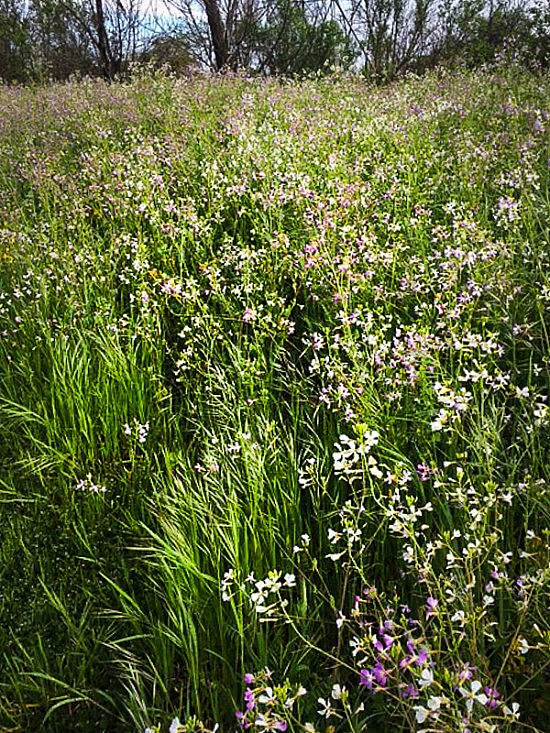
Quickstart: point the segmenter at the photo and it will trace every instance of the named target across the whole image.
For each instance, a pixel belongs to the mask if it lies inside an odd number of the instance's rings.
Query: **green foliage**
[[[0,78],[5,82],[20,82],[28,79],[28,66],[32,47],[29,29],[24,10],[24,4],[18,0],[3,0],[0,4]]]
[[[548,17],[550,10],[548,3],[538,3],[532,7],[523,3],[503,2],[489,4],[482,0],[465,0],[461,2],[445,3],[441,11],[441,19],[444,36],[443,45],[438,51],[442,58],[461,60],[470,66],[475,67],[492,62],[498,57],[505,57],[510,60],[519,61],[531,67],[547,67],[549,62]]]
[[[321,72],[327,73],[335,67],[347,68],[352,64],[357,54],[350,39],[344,32],[339,23],[329,20],[317,21],[308,19],[305,9],[290,0],[278,0],[269,14],[267,20],[256,28],[251,34],[252,38],[251,63],[260,70],[267,73],[291,75]]]

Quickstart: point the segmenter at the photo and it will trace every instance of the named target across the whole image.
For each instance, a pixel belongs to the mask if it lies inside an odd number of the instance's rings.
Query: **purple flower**
[[[255,705],[255,701],[254,694],[250,688],[246,688],[244,695],[244,700],[246,704],[246,711],[248,712],[254,709]]]
[[[372,673],[374,681],[381,687],[385,686],[387,682],[387,673],[385,669],[381,663],[377,663],[372,669]]]
[[[422,648],[421,648],[417,656],[416,655],[415,664],[417,666],[423,666],[428,660],[428,649],[424,647]]]
[[[254,675],[250,673],[245,673],[244,678],[244,683],[248,685],[253,684],[254,682]]]
[[[436,615],[436,609],[438,605],[439,601],[432,597],[428,597],[426,601],[426,620],[432,616]]]
[[[419,692],[413,684],[409,684],[401,691],[400,695],[402,699],[415,698],[419,697]]]
[[[476,667],[471,666],[466,662],[461,669],[458,674],[458,682],[461,683],[467,680],[471,680],[473,676],[473,673],[476,669]]]
[[[245,731],[246,730],[250,727],[250,723],[246,720],[245,715],[243,712],[239,710],[235,712],[235,716],[238,722],[242,727]]]
[[[394,642],[394,638],[382,632],[374,643],[374,648],[379,652],[385,652],[392,647]],[[383,629],[380,630],[383,632]]]
[[[431,477],[434,471],[430,467],[425,464],[418,464],[417,469],[417,473],[419,481],[424,482],[428,481]]]
[[[360,677],[359,686],[365,686],[367,689],[372,690],[374,680],[373,675],[371,670],[361,669],[360,672]]]
[[[500,697],[500,693],[495,689],[488,686],[484,686],[484,692],[487,697],[486,707],[491,710],[494,710],[499,704],[498,698]]]

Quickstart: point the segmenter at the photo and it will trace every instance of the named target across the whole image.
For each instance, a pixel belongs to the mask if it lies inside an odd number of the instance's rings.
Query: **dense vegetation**
[[[7,83],[42,83],[84,76],[101,76],[111,79],[125,78],[137,66],[163,67],[180,76],[196,69],[290,76],[332,73],[335,69],[356,70],[375,83],[384,83],[411,71],[417,74],[441,64],[474,68],[509,55],[528,68],[547,68],[550,64],[550,0],[155,0],[153,0],[0,0],[0,79]]]
[[[297,731],[546,731],[550,717],[549,516],[550,210],[549,79],[509,68],[473,73],[440,72],[377,90],[351,78],[296,82],[207,77],[184,81],[148,76],[117,85],[98,82],[0,90],[0,731],[139,731],[179,719],[186,730],[236,730],[238,720],[247,728]]]

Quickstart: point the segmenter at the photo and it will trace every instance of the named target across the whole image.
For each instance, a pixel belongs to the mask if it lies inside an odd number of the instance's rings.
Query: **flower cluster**
[[[124,434],[134,439],[141,444],[145,444],[150,429],[150,425],[148,421],[142,424],[134,417],[132,424],[126,422],[123,429]]]
[[[92,474],[88,473],[84,479],[81,479],[77,482],[76,487],[77,490],[90,493],[95,494],[105,493],[107,491],[106,486],[95,483],[92,478]]]
[[[348,626],[358,632],[350,640],[351,653],[358,672],[358,685],[373,695],[387,695],[399,704],[406,717],[413,717],[418,725],[425,724],[446,732],[465,731],[481,726],[488,730],[496,730],[497,721],[508,722],[518,718],[519,708],[516,702],[508,706],[502,700],[502,695],[476,666],[458,660],[448,663],[438,640],[443,622],[438,617],[438,600],[429,596],[425,601],[425,614],[415,617],[407,605],[396,606],[380,596],[375,587],[369,587],[356,597]]]
[[[300,685],[292,685],[287,680],[282,684],[274,684],[272,680],[272,673],[267,669],[257,674],[246,673],[243,678],[246,686],[244,694],[244,709],[236,711],[235,715],[241,727],[245,730],[265,730],[286,731],[290,722],[296,719],[296,711],[297,703],[306,693],[306,689]]]

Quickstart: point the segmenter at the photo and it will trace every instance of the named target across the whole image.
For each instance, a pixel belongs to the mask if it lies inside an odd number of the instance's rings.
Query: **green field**
[[[125,84],[84,81],[40,88],[0,87],[0,729],[2,733],[171,730],[188,731],[286,730],[293,733],[457,733],[550,731],[550,336],[550,77],[527,74],[511,66],[475,72],[440,71],[378,89],[346,77],[290,82],[204,75],[182,80],[144,74]]]

